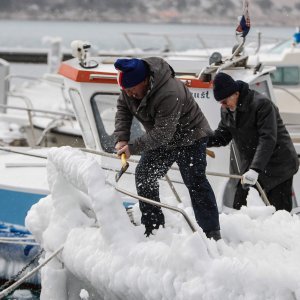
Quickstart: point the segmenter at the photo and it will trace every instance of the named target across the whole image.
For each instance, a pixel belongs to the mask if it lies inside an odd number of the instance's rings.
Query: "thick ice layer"
[[[25,223],[46,250],[48,256],[63,244],[65,248],[59,257],[64,263],[64,268],[59,260],[53,261],[42,271],[42,292],[41,299],[78,299],[79,296],[91,299],[120,299],[124,300],[159,299],[291,299],[300,298],[300,223],[299,218],[283,211],[273,213],[275,209],[262,206],[252,206],[230,215],[221,214],[220,219],[223,239],[217,242],[204,238],[201,229],[196,234],[187,229],[181,230],[170,226],[177,218],[179,225],[183,219],[171,213],[166,212],[166,228],[158,230],[155,236],[146,239],[143,234],[143,226],[132,226],[120,200],[120,195],[109,185],[105,184],[105,174],[96,161],[79,151],[66,147],[51,150],[48,162],[48,176],[51,194],[33,206]],[[73,285],[67,284],[71,272],[79,282]],[[250,194],[248,201],[254,205],[258,202],[250,200],[257,196]]]

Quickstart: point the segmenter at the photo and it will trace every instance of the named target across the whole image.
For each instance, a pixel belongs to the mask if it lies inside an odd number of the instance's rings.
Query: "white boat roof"
[[[113,64],[116,58],[105,58],[93,57],[88,59],[88,61],[93,62],[97,62],[98,66],[94,68],[84,68],[80,66],[76,58],[63,62],[58,73],[74,81],[82,83],[106,83],[117,84],[117,72]],[[242,80],[250,83],[254,81],[258,77],[271,72],[276,69],[273,67],[266,67],[260,72],[253,74],[253,69],[249,68],[249,69],[234,67],[229,67],[223,70],[229,74],[236,79]],[[188,63],[201,63],[198,59],[192,60],[181,59],[181,64]],[[193,84],[194,83],[199,87],[200,80],[195,77],[190,87],[194,87]],[[187,71],[187,77],[182,74],[179,78],[186,79],[192,79],[188,74],[189,72]],[[199,67],[199,74],[201,70],[202,65],[200,64]],[[180,59],[176,58],[174,61],[178,62]],[[171,60],[167,62],[171,64]],[[98,75],[100,77],[95,77]],[[203,85],[203,82],[200,84]],[[197,85],[196,80],[198,83]],[[211,85],[212,88],[212,82]]]
[[[25,192],[37,194],[49,194],[48,182],[47,181],[46,159],[22,155],[23,154],[8,153],[0,150],[0,189],[17,191],[21,192]],[[32,150],[28,151],[28,153],[32,153],[40,155],[45,155],[48,150],[46,149],[42,151]],[[27,151],[23,148],[19,148],[23,153]]]
[[[291,44],[290,47],[283,49],[283,51],[279,53],[264,53],[259,55],[261,61],[266,65],[284,66],[291,65],[300,65],[300,48],[298,47],[293,47]]]

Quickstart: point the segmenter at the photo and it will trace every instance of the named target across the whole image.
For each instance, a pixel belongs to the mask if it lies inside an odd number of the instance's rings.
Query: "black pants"
[[[271,205],[273,205],[276,209],[277,210],[287,210],[289,213],[292,209],[292,187],[293,177],[278,185],[266,193],[269,201]],[[239,181],[237,188],[234,200],[233,208],[238,209],[240,209],[242,205],[246,205],[246,199],[249,189],[244,189]]]
[[[190,196],[195,215],[196,220],[200,227],[206,232],[220,230],[218,210],[214,193],[205,175],[206,165],[206,148],[207,138],[203,138],[190,146],[178,147],[171,150],[162,147],[143,153],[136,169],[136,187],[138,195],[160,202],[159,193],[159,189],[158,178],[165,176],[167,172],[174,162],[178,164],[183,180],[189,191]],[[142,214],[141,222],[147,227],[153,225],[153,227],[158,224],[164,225],[164,217],[160,208],[140,201],[140,207]]]

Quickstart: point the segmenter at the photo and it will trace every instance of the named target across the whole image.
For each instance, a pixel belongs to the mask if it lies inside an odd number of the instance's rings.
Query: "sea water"
[[[189,24],[158,24],[136,23],[71,22],[72,21],[28,21],[0,20],[0,39],[1,41],[0,48],[47,48],[46,42],[48,37],[61,37],[62,41],[63,47],[70,49],[70,43],[74,40],[81,40],[88,41],[99,50],[107,51],[118,50],[125,50],[133,47],[128,42],[124,33],[143,33],[156,35],[151,37],[143,35],[135,35],[131,40],[139,47],[142,43],[145,48],[158,48],[164,46],[165,41],[162,36],[158,37],[156,34],[173,34],[172,43],[177,50],[184,50],[194,48],[199,48],[200,43],[210,48],[226,46],[232,46],[235,40],[235,36],[236,20],[232,20],[232,25],[211,25]],[[284,39],[291,38],[294,32],[295,28],[289,27],[272,27],[256,26],[253,23],[247,38],[256,40],[258,31],[262,33],[263,41],[271,38]],[[202,41],[199,41],[199,36]]]

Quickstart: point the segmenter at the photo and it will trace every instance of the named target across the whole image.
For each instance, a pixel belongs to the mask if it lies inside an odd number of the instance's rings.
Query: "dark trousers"
[[[207,138],[202,138],[194,143],[193,145],[173,148],[167,150],[165,146],[149,151],[143,153],[136,169],[136,187],[138,195],[160,202],[159,193],[159,189],[158,178],[165,176],[167,172],[174,162],[178,164],[180,172],[184,182],[188,189],[191,199],[192,206],[194,210],[195,216],[197,222],[204,232],[214,231],[220,229],[219,222],[219,217],[218,210],[214,193],[205,175],[206,165],[206,148]],[[164,219],[161,208],[140,201],[140,207],[142,214],[141,222],[147,226],[164,224]]]
[[[271,205],[273,205],[276,209],[277,210],[287,210],[289,213],[292,209],[292,187],[293,177],[278,185],[266,193],[268,199]],[[238,209],[240,209],[242,205],[246,205],[246,199],[249,189],[243,189],[243,188],[240,182],[239,183],[236,192],[234,201],[233,208]]]

